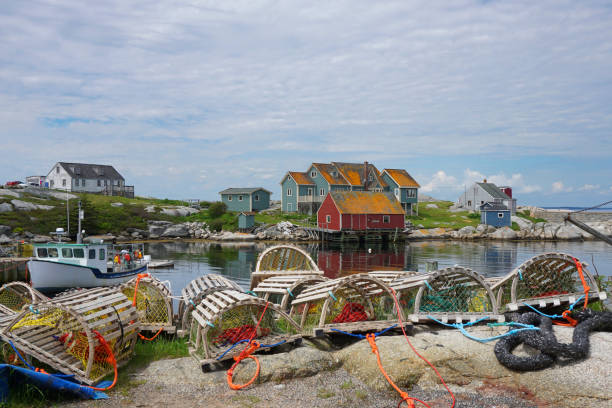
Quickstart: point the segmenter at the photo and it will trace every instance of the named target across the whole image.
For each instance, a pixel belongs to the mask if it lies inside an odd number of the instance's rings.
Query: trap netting
[[[280,276],[274,276],[261,281],[252,291],[265,300],[280,306],[281,310],[288,312],[291,300],[296,298],[301,292],[314,285],[329,280],[325,277],[320,275],[284,275]]]
[[[300,338],[298,325],[285,313],[277,306],[262,299],[233,290],[214,291],[204,298],[192,313],[192,321],[189,340],[191,355],[202,363],[225,360],[239,354],[247,345],[251,338],[261,343],[262,347],[281,344],[293,341]]]
[[[140,330],[156,332],[160,330],[171,333],[175,332],[176,327],[173,323],[173,310],[172,299],[170,291],[160,280],[148,274],[141,274],[125,283],[120,285],[119,289],[127,298],[132,300],[132,304],[138,311],[140,322]]]
[[[304,334],[317,336],[326,333],[336,332],[339,330],[347,332],[369,331],[387,328],[398,322],[398,315],[393,296],[388,286],[383,282],[366,274],[357,274],[322,282],[305,289],[292,301],[290,315],[299,324]]]
[[[0,289],[0,314],[11,314],[20,311],[24,305],[32,304],[47,300],[49,299],[44,295],[24,282],[15,281],[3,285]]]
[[[460,322],[474,321],[485,316],[503,322],[503,316],[498,313],[497,305],[492,291],[482,276],[468,268],[455,266],[442,269],[427,275],[418,286],[414,300],[413,309],[409,319],[414,322],[429,321],[433,318],[445,322],[451,321]],[[405,310],[410,309],[410,299],[416,287],[406,285],[407,297],[402,293],[401,300],[406,301]],[[403,292],[398,287],[398,291]]]
[[[600,292],[596,281],[585,265],[571,255],[560,253],[549,253],[532,257],[510,273],[510,279],[506,278],[498,287],[504,292],[498,297],[507,310],[514,311],[522,307],[526,304],[542,308],[547,307],[564,305],[573,303],[583,295],[587,296],[589,301],[607,298],[605,292]],[[507,295],[508,288],[510,293],[510,302]]]
[[[51,300],[37,304],[30,308],[25,308],[1,331],[2,338],[23,352],[23,356],[33,357],[60,372],[74,375],[77,380],[87,384],[94,384],[107,375],[113,373],[115,366],[131,357],[139,328],[138,314],[131,302],[125,295],[112,288],[97,288],[80,292],[72,296],[66,296],[57,301]]]
[[[289,245],[279,245],[268,248],[259,255],[257,262],[255,271],[251,274],[251,281],[250,290],[258,285],[260,281],[271,276],[303,274],[309,275],[316,274],[324,274],[319,269],[315,261],[311,258],[309,254],[300,248]]]
[[[179,310],[178,314],[181,321],[181,329],[185,331],[188,330],[191,324],[191,314],[194,308],[209,294],[215,291],[226,289],[231,289],[240,292],[244,292],[242,288],[235,282],[221,275],[215,274],[209,274],[197,278],[191,281],[181,292],[182,298],[179,304]]]

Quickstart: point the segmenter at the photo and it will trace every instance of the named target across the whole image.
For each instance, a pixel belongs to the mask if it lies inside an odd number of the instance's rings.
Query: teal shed
[[[252,188],[229,188],[220,192],[222,202],[226,204],[228,211],[241,212],[247,212],[260,211],[269,208],[271,192],[261,187],[256,187]]]
[[[253,212],[241,212],[238,217],[238,226],[239,230],[245,230],[253,228],[255,224],[255,213]]]

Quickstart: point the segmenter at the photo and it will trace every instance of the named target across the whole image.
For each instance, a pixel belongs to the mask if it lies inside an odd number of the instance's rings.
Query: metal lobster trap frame
[[[130,299],[114,288],[97,288],[83,291],[71,296],[65,296],[58,300],[49,300],[30,307],[24,307],[1,332],[2,338],[29,357],[33,357],[62,373],[72,375],[79,381],[90,385],[95,383],[114,371],[114,362],[119,365],[127,361],[133,353],[139,328],[139,316]]]
[[[364,273],[352,275],[319,283],[304,290],[291,303],[290,316],[299,322],[303,334],[318,336],[339,331],[348,332],[361,332],[385,329],[397,324],[399,320],[392,293],[387,285],[380,280]],[[400,317],[404,320],[400,310]]]
[[[178,312],[181,328],[178,334],[182,336],[187,334],[192,321],[191,313],[202,300],[207,295],[215,291],[229,289],[241,292],[245,292],[236,282],[218,274],[208,274],[197,278],[188,283],[181,292],[182,298],[179,304],[179,308]]]
[[[426,275],[418,275],[398,279],[390,283],[390,287],[394,289],[398,295],[399,302],[403,311],[413,323],[431,322],[432,318],[444,322],[473,322],[481,318],[486,317],[502,322],[505,318],[499,314],[494,295],[489,286],[481,275],[468,268],[454,266],[435,271]]]
[[[280,275],[307,275],[318,274],[323,275],[323,271],[320,271],[316,263],[307,252],[300,248],[290,245],[278,245],[265,249],[258,257],[255,271],[251,275],[251,283],[250,288],[251,290],[257,286],[259,282],[269,277]]]
[[[608,297],[604,291],[600,291],[596,280],[588,269],[586,263],[582,263],[576,258],[566,253],[546,253],[530,258],[504,277],[493,282],[491,289],[497,292],[496,302],[501,310],[516,311],[528,305],[541,308],[554,307],[572,304],[578,300],[581,296],[586,295],[585,285],[589,288],[588,295],[588,301],[604,300]]]
[[[253,292],[265,300],[271,302],[280,306],[281,310],[288,312],[290,311],[290,301],[298,296],[301,292],[314,285],[330,279],[320,275],[283,275],[281,276],[275,276],[267,278],[260,282],[257,287],[253,288]]]
[[[173,311],[172,296],[169,288],[158,279],[148,274],[139,274],[138,276],[120,285],[119,289],[127,298],[132,300],[133,306],[138,310],[140,323],[140,331],[158,332],[159,330],[169,333],[174,333],[176,330],[173,320]]]
[[[48,297],[44,295],[37,290],[33,288],[25,282],[15,281],[3,285],[0,289],[0,315],[11,315],[21,311],[24,305],[34,304],[39,302],[48,300]]]
[[[301,341],[300,328],[291,318],[276,305],[257,297],[233,290],[220,290],[209,293],[193,311],[189,338],[190,354],[199,361],[204,369],[237,355],[246,347],[251,338],[258,341],[263,345],[272,346]]]

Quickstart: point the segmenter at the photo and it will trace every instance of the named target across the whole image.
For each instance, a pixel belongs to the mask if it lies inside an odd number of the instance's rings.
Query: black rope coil
[[[572,343],[566,344],[558,342],[552,328],[552,319],[530,311],[521,315],[516,314],[512,315],[512,321],[536,326],[540,330],[527,330],[514,333],[501,339],[494,347],[495,354],[499,362],[507,368],[519,371],[532,371],[544,369],[553,365],[556,361],[561,360],[565,362],[576,361],[587,357],[589,352],[589,332],[594,331],[612,331],[612,312],[607,311],[601,312],[586,309],[572,312],[572,317],[579,322],[573,331]],[[517,356],[512,353],[514,349],[523,343],[541,352],[532,356]]]

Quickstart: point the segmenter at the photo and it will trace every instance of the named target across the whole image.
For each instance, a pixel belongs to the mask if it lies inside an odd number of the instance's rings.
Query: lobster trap
[[[131,301],[122,293],[113,288],[97,288],[80,292],[72,296],[65,296],[56,301],[50,300],[39,303],[30,308],[25,308],[2,330],[1,335],[6,342],[11,341],[16,348],[22,351],[22,357],[32,357],[62,373],[74,376],[76,380],[90,385],[95,383],[114,371],[116,364],[122,364],[132,355],[139,328],[139,316]]]
[[[299,321],[303,334],[318,336],[339,331],[350,332],[361,332],[385,329],[397,323],[399,319],[392,294],[388,286],[383,282],[366,274],[356,274],[332,280],[325,281],[305,289],[292,301],[290,314],[295,321]]]
[[[251,290],[257,286],[263,279],[274,276],[292,274],[290,275],[303,274],[301,275],[324,274],[319,269],[316,263],[307,252],[295,246],[289,245],[277,245],[269,248],[262,252],[258,257],[255,271],[251,275]]]
[[[420,273],[413,271],[390,271],[382,270],[380,271],[371,271],[367,273],[370,276],[378,279],[382,281],[387,284],[389,284],[395,280],[404,278],[409,277],[418,276]]]
[[[140,331],[148,331],[153,332],[164,331],[168,333],[175,333],[176,327],[173,323],[173,312],[172,297],[169,289],[158,279],[148,274],[142,274],[119,286],[119,289],[127,298],[132,300],[132,304],[138,311],[140,323]]]
[[[430,322],[432,318],[444,322],[473,322],[483,317],[488,317],[501,322],[505,319],[498,312],[497,304],[492,291],[481,275],[467,268],[455,266],[435,271],[427,275],[408,277],[394,281],[390,285],[398,294],[400,306],[413,323]]]
[[[192,321],[189,338],[190,354],[200,362],[204,368],[237,355],[246,347],[250,339],[258,340],[263,346],[274,346],[301,340],[299,326],[284,312],[277,306],[262,299],[233,290],[220,290],[211,293],[202,299],[192,313]]]
[[[253,288],[253,292],[265,300],[280,306],[281,310],[288,312],[289,310],[290,301],[298,296],[303,291],[309,287],[328,280],[326,277],[319,275],[283,275],[268,278],[260,282],[257,287]]]
[[[604,291],[600,291],[596,280],[587,268],[587,265],[570,255],[562,253],[547,253],[533,257],[526,261],[507,275],[492,285],[493,290],[497,291],[497,302],[501,309],[504,308],[508,311],[515,311],[528,305],[541,308],[553,307],[572,304],[582,296],[587,296],[587,286],[588,288],[588,301],[603,300],[608,296]]]
[[[188,331],[192,321],[191,314],[194,308],[209,294],[215,291],[226,289],[234,290],[240,292],[244,291],[236,282],[218,274],[208,274],[192,280],[182,291],[182,298],[179,304],[179,309],[178,313],[181,323],[181,335]]]
[[[47,297],[26,283],[25,282],[15,281],[3,285],[0,289],[0,315],[10,315],[20,311],[25,305],[34,304],[39,302],[48,300]]]

